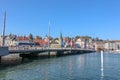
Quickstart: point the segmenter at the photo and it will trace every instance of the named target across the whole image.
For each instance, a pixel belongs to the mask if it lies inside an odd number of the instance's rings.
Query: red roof
[[[19,41],[29,41],[29,38],[25,36],[19,36],[21,37],[17,37],[16,40]]]
[[[44,45],[44,40],[36,39],[35,38],[34,43],[39,43],[42,48]]]

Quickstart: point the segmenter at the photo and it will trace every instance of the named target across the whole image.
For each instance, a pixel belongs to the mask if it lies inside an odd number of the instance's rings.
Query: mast
[[[49,20],[48,31],[48,48],[50,48],[50,22]]]
[[[2,46],[4,46],[5,40],[4,41],[5,31],[6,19],[6,10],[4,13],[4,19],[2,32]]]

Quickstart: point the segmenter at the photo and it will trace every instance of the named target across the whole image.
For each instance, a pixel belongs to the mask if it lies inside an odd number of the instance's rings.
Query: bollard
[[[50,56],[50,51],[48,51],[48,56],[50,59],[51,54]]]
[[[2,56],[0,56],[0,65],[2,62]]]

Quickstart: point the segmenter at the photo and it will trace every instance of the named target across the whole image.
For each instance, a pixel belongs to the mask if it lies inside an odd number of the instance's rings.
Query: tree
[[[33,35],[30,33],[28,37],[30,42],[33,42]]]
[[[80,36],[76,36],[75,39],[76,42],[79,38],[82,38]]]
[[[11,40],[13,38],[13,34],[11,33],[8,35]]]
[[[10,39],[15,40],[17,37],[17,35],[15,35],[11,33],[8,35]]]
[[[99,38],[97,37],[96,36],[95,41],[99,41]]]
[[[37,39],[41,39],[43,38],[37,35],[36,38]]]

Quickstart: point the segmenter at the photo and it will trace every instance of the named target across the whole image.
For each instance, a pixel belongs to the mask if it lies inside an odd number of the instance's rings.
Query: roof
[[[40,46],[44,46],[44,40],[38,39],[36,39],[32,42],[37,43],[41,44],[40,45]]]
[[[21,37],[17,37],[16,40],[17,41],[29,41],[29,38],[25,36],[19,36]]]

